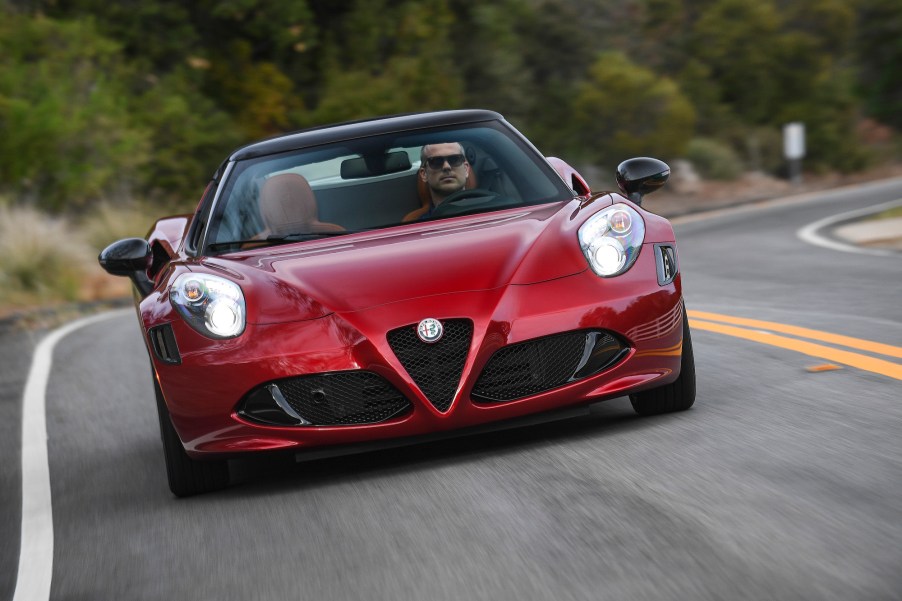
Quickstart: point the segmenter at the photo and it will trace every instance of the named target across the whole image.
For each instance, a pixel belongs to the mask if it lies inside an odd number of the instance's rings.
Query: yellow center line
[[[902,358],[902,348],[886,344],[795,326],[760,320],[736,317],[700,311],[690,310],[686,313],[692,318],[743,326],[766,329],[791,335],[848,347],[897,358]]]
[[[896,363],[822,345],[786,337],[776,334],[694,319],[690,319],[690,326],[694,329],[710,331],[786,349],[890,377],[902,381],[902,366]]]

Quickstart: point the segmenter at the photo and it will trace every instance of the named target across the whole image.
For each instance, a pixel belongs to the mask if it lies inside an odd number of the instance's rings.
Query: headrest
[[[338,231],[343,230],[340,226],[318,222],[318,210],[314,193],[306,179],[298,174],[280,174],[267,179],[262,188],[258,202],[262,219],[273,235],[333,230]]]

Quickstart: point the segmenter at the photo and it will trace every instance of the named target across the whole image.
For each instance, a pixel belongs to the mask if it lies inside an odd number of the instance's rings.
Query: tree
[[[690,44],[691,54],[708,69],[711,80],[717,84],[720,101],[731,106],[736,115],[745,121],[756,124],[768,122],[782,96],[779,82],[774,80],[772,73],[780,67],[776,50],[780,45],[780,16],[772,1],[749,2],[745,0],[719,0],[706,10],[694,25]]]
[[[109,194],[127,192],[137,178],[138,171],[149,159],[145,133],[131,121],[122,84],[129,73],[120,58],[118,45],[99,34],[90,19],[68,22],[9,14],[0,23],[0,128],[4,133],[0,138],[0,184],[21,200],[47,209],[78,208]]]
[[[588,78],[582,85],[573,102],[572,132],[590,158],[605,166],[611,166],[631,156],[654,155],[666,158],[680,156],[692,135],[695,119],[693,107],[672,80],[660,77],[651,71],[634,63],[621,53],[609,52],[601,55],[591,67]]]
[[[167,204],[173,212],[180,207],[189,208],[196,202],[213,172],[228,153],[248,138],[231,117],[202,92],[194,70],[183,67],[160,79],[143,80],[144,87],[141,93],[129,99],[132,117],[146,135],[146,142],[152,150],[152,157],[141,165],[137,182],[141,195]]]
[[[383,1],[357,3],[346,19],[347,30],[336,32],[343,42],[339,43],[335,36],[326,38],[323,43],[323,81],[316,109],[305,117],[305,124],[312,125],[395,113],[454,108],[461,106],[463,85],[454,60],[454,50],[446,34],[453,17],[445,2],[439,0],[426,6],[420,2],[406,2],[394,7]],[[358,31],[366,32],[355,36]]]
[[[690,51],[678,79],[701,114],[700,133],[731,142],[736,149],[747,153],[750,164],[775,164],[775,157],[761,156],[760,138],[766,127],[775,130],[787,122],[798,120],[806,123],[810,151],[805,165],[812,167],[859,168],[864,157],[854,135],[854,97],[845,65],[850,38],[849,27],[854,15],[848,6],[839,0],[803,0],[778,6],[774,1],[714,0],[696,14],[687,43]]]
[[[868,112],[878,119],[897,128],[902,129],[902,5],[896,0],[859,0],[859,25],[855,42],[858,70],[858,84],[862,92]]]

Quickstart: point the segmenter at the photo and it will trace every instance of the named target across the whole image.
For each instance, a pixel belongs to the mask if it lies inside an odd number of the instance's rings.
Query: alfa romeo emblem
[[[432,318],[426,318],[419,322],[417,329],[418,336],[423,342],[432,344],[440,340],[443,335],[443,326],[439,320]]]

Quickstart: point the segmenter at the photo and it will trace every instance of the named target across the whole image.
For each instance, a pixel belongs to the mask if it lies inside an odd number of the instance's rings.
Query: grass
[[[29,208],[0,208],[0,305],[25,306],[34,303],[77,300],[82,282],[91,253],[87,244],[73,231],[69,223],[61,219],[51,219]]]
[[[898,218],[902,217],[902,207],[894,207],[896,208],[889,209],[878,214],[874,215],[869,219],[873,220],[880,220],[885,219]]]
[[[122,208],[104,205],[88,216],[76,222],[62,217],[51,217],[28,207],[7,207],[0,204],[0,315],[45,306],[78,301],[90,301],[128,296],[130,285],[126,279],[110,276],[101,270],[97,262],[98,251],[119,238],[144,235],[154,220],[138,208]]]
[[[103,203],[78,223],[87,242],[98,252],[114,241],[129,237],[145,237],[155,218],[149,210],[142,209],[139,205],[118,206],[107,203]]]

